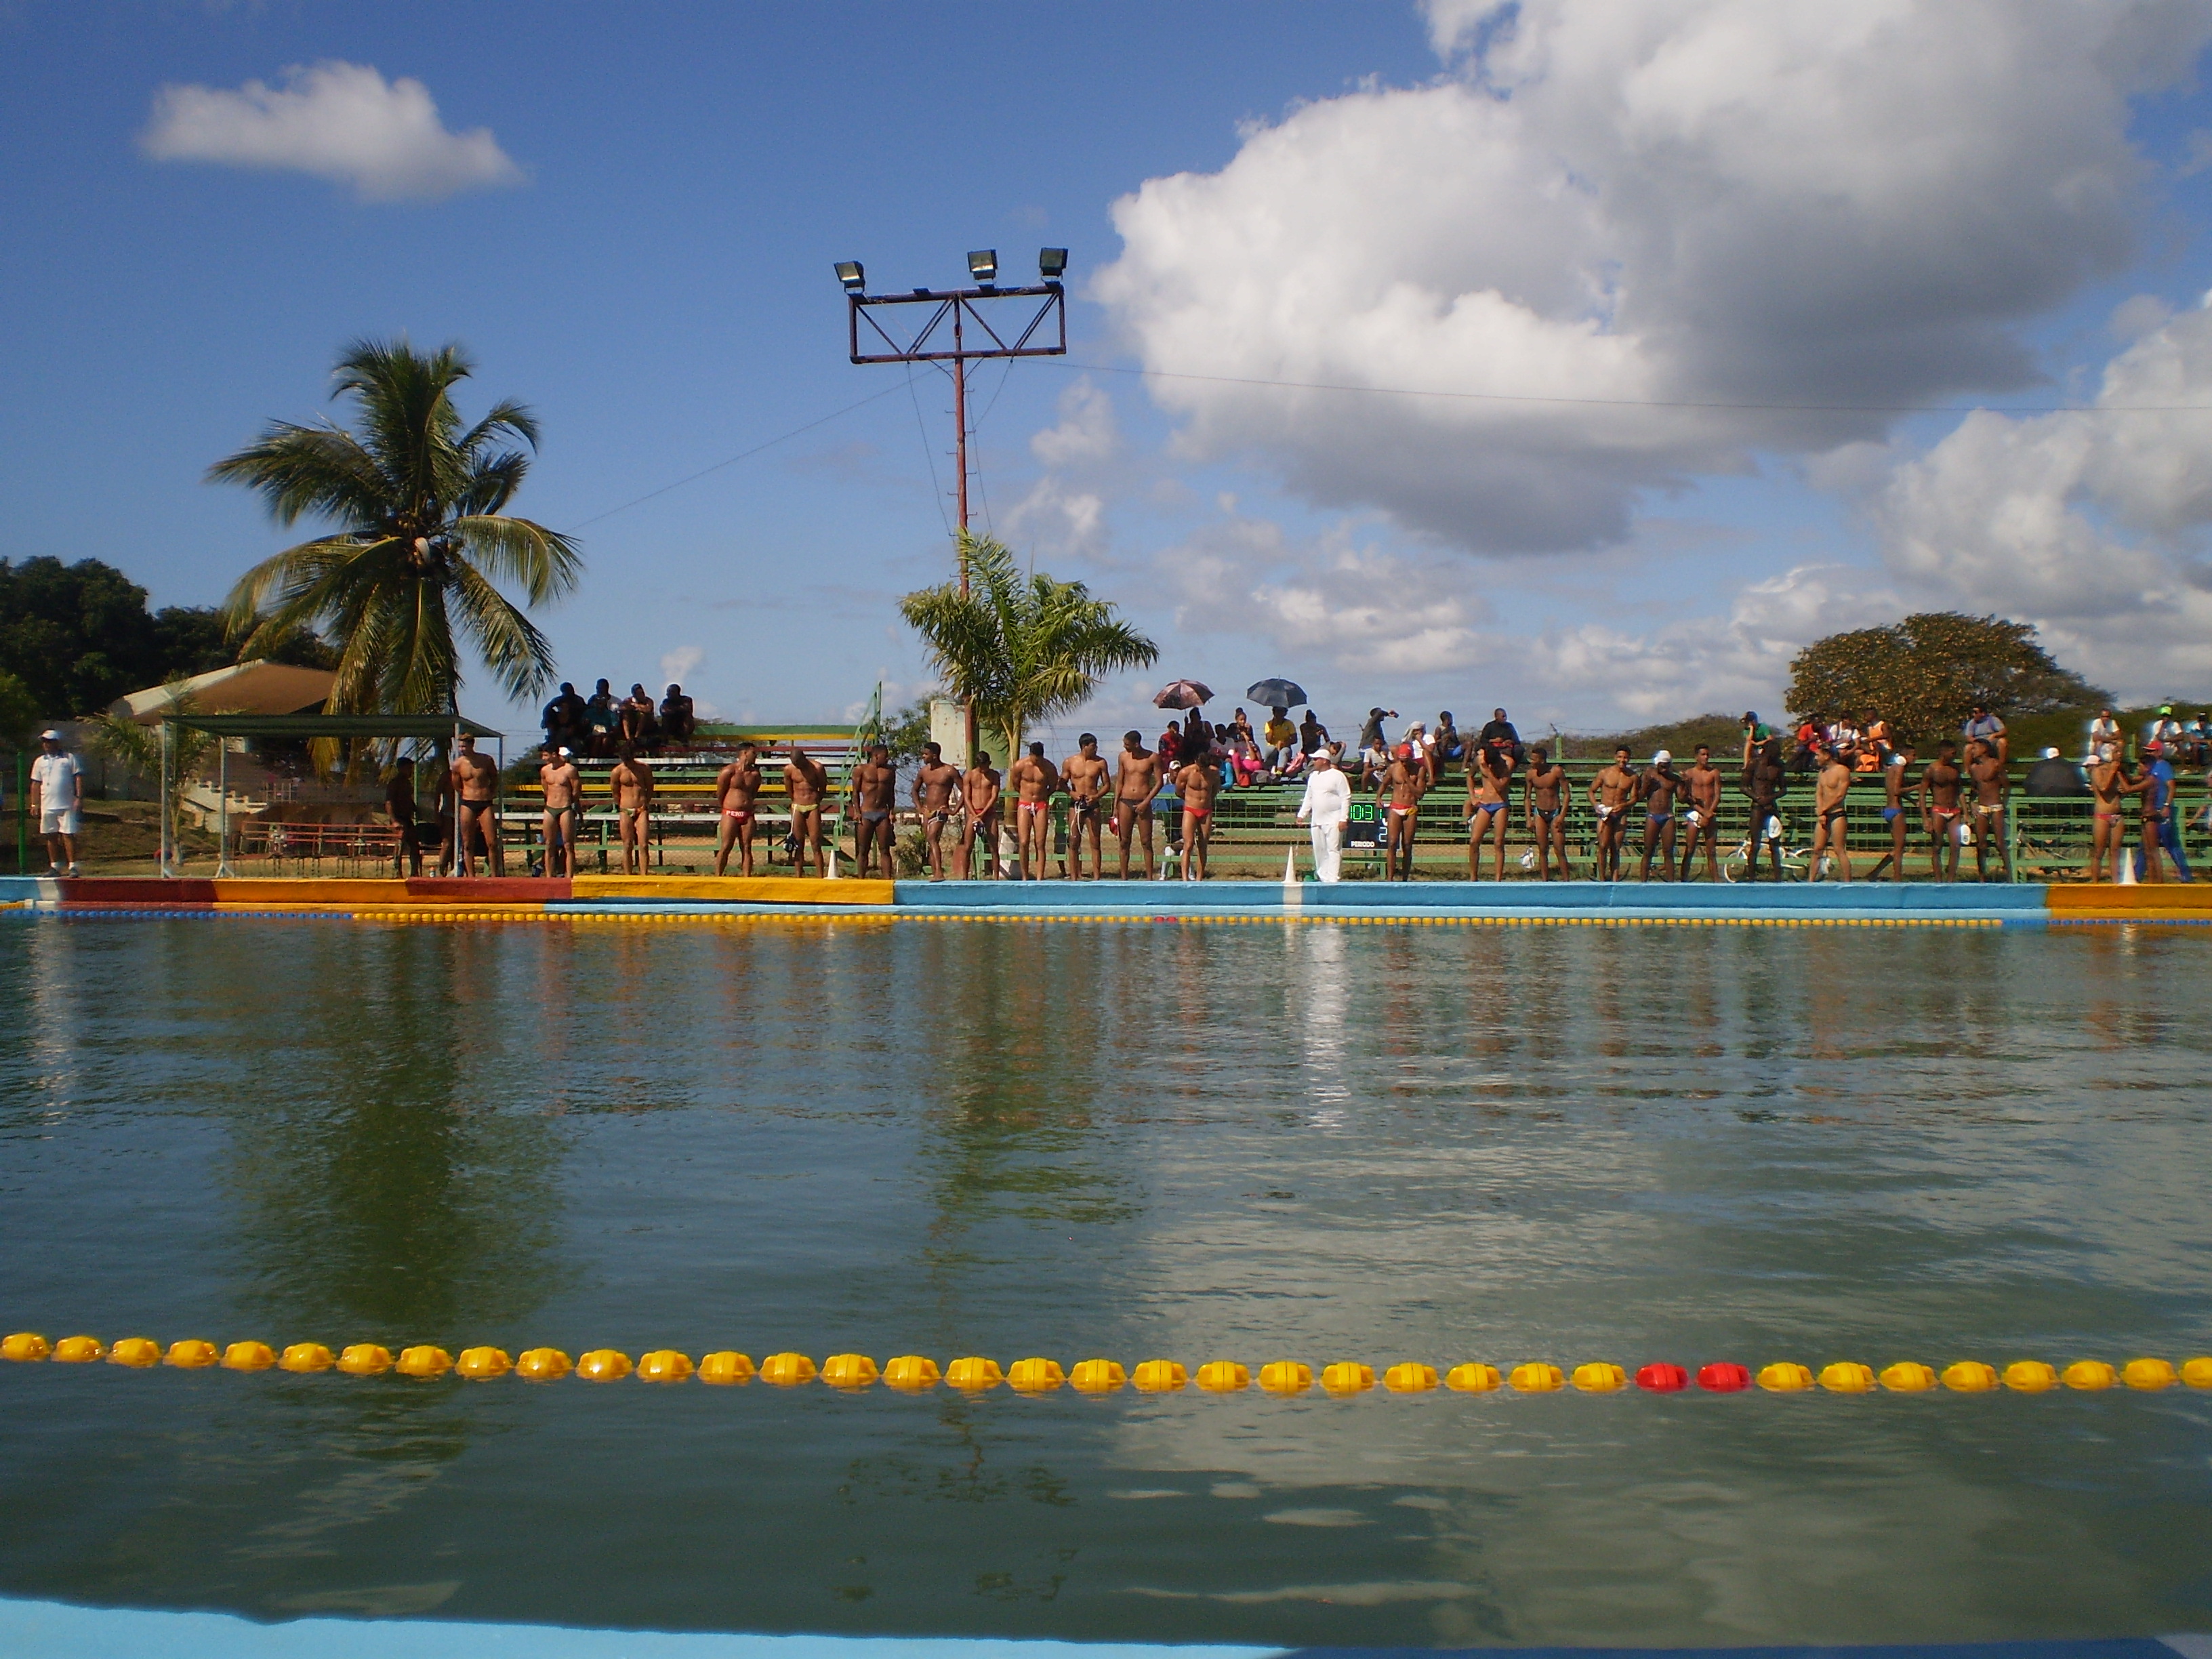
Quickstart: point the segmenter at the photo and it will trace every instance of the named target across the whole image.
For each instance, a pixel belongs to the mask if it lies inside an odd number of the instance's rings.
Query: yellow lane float
[[[1185,1367],[1179,1362],[1164,1359],[1154,1359],[1139,1363],[1132,1376],[1133,1385],[1140,1391],[1152,1393],[1181,1391],[1188,1386],[1188,1378]]]
[[[1916,1362],[1899,1362],[1885,1368],[1879,1376],[1883,1388],[1898,1392],[1922,1392],[1932,1390],[1938,1385],[1939,1378],[1932,1367]]]
[[[232,1343],[224,1349],[221,1364],[224,1368],[243,1371],[266,1370],[277,1364],[277,1355],[267,1344],[257,1341],[243,1340]]]
[[[2212,1389],[2212,1356],[2191,1358],[2181,1365],[2179,1374],[2182,1381],[2190,1387],[2200,1389]]]
[[[53,1345],[51,1358],[57,1362],[76,1364],[95,1362],[104,1358],[105,1349],[98,1339],[86,1334],[64,1338]]]
[[[673,1383],[687,1381],[693,1374],[694,1368],[690,1357],[678,1351],[659,1350],[647,1352],[638,1361],[635,1373],[639,1380],[650,1382]]]
[[[1514,1366],[1509,1379],[1512,1388],[1518,1392],[1556,1392],[1563,1388],[1565,1380],[1559,1368],[1548,1363],[1533,1362]]]
[[[1815,1377],[1808,1367],[1788,1361],[1766,1364],[1757,1373],[1756,1381],[1761,1389],[1775,1392],[1792,1392],[1809,1390],[1815,1386]]]
[[[695,1373],[701,1382],[721,1386],[738,1385],[749,1382],[756,1373],[749,1355],[735,1351],[719,1351],[702,1356]]]
[[[550,1346],[526,1350],[517,1359],[514,1369],[517,1376],[527,1381],[550,1382],[566,1376],[572,1369],[572,1361],[565,1352]]]
[[[1310,1366],[1299,1362],[1279,1361],[1263,1364],[1258,1376],[1259,1386],[1265,1392],[1280,1395],[1300,1395],[1310,1390],[1314,1381],[1314,1374]]]
[[[108,1363],[135,1368],[146,1368],[159,1364],[162,1356],[161,1346],[155,1340],[141,1337],[119,1339],[111,1348],[107,1356]]]
[[[1870,1366],[1856,1362],[1836,1362],[1825,1366],[1819,1374],[1818,1381],[1821,1388],[1831,1392],[1861,1394],[1873,1392],[1877,1386],[1877,1376]]]
[[[816,1369],[811,1357],[787,1352],[771,1355],[762,1362],[757,1373],[761,1380],[780,1387],[795,1386],[811,1382],[816,1374]]]
[[[330,1370],[336,1362],[336,1357],[327,1346],[316,1343],[301,1343],[289,1346],[282,1352],[277,1361],[278,1367],[290,1372],[301,1374],[316,1373]]]
[[[1444,1380],[1446,1388],[1461,1392],[1490,1392],[1498,1390],[1503,1380],[1496,1367],[1482,1363],[1466,1363],[1453,1367],[1447,1374]]]
[[[940,1369],[933,1358],[918,1355],[902,1355],[888,1360],[883,1368],[882,1380],[891,1388],[915,1391],[934,1387],[941,1379]]]
[[[420,1380],[437,1379],[453,1368],[454,1362],[447,1352],[434,1345],[404,1346],[392,1367],[401,1375]]]
[[[2179,1381],[2173,1366],[2164,1358],[2141,1358],[2129,1361],[2122,1369],[2121,1378],[2127,1388],[2142,1390],[2154,1390],[2167,1388]]]
[[[576,1360],[575,1373],[580,1379],[597,1382],[609,1382],[627,1377],[634,1368],[628,1354],[607,1348],[586,1352]]]
[[[1946,1368],[1941,1375],[1944,1388],[1959,1392],[1990,1392],[2000,1387],[2000,1377],[1994,1367],[1980,1361],[1960,1361]]]
[[[1382,1379],[1384,1389],[1395,1393],[1413,1393],[1431,1391],[1437,1387],[1437,1374],[1433,1367],[1417,1362],[1405,1362],[1388,1367]]]
[[[822,1382],[831,1387],[850,1389],[866,1388],[877,1381],[879,1374],[875,1362],[868,1356],[847,1353],[830,1355],[822,1364],[819,1375]]]
[[[953,1388],[971,1391],[985,1391],[999,1385],[1005,1381],[1002,1370],[994,1359],[979,1356],[970,1356],[954,1360],[945,1370],[945,1382]]]
[[[1344,1396],[1370,1390],[1376,1383],[1371,1366],[1358,1362],[1340,1362],[1326,1366],[1322,1373],[1321,1382],[1322,1389],[1332,1395]]]
[[[392,1368],[393,1360],[388,1350],[380,1345],[365,1343],[347,1346],[338,1356],[336,1368],[343,1374],[359,1376],[380,1375]]]
[[[1195,1379],[1196,1385],[1200,1390],[1212,1393],[1229,1393],[1243,1391],[1249,1387],[1251,1379],[1249,1369],[1239,1362],[1218,1360],[1201,1364]]]
[[[457,1372],[465,1380],[477,1381],[494,1380],[503,1376],[514,1367],[513,1362],[506,1351],[492,1346],[477,1346],[464,1349],[454,1366]]]
[[[1066,1377],[1061,1366],[1055,1361],[1048,1358],[1030,1358],[1015,1362],[1007,1370],[1006,1379],[1010,1387],[1024,1394],[1037,1394],[1053,1391],[1064,1385]]]
[[[41,1334],[24,1332],[11,1334],[0,1341],[0,1358],[15,1362],[38,1362],[46,1360],[52,1352],[52,1346]]]
[[[1628,1378],[1621,1367],[1606,1361],[1577,1364],[1570,1379],[1576,1389],[1583,1392],[1607,1393],[1620,1391],[1626,1386]]]
[[[2002,1379],[2006,1388],[2018,1392],[2031,1393],[2048,1392],[2060,1385],[2060,1376],[2056,1369],[2045,1362],[2033,1360],[2022,1360],[2011,1363],[2004,1370]]]
[[[218,1365],[222,1356],[212,1342],[198,1340],[183,1340],[173,1343],[163,1358],[166,1364],[180,1369],[200,1369]]]
[[[1091,1394],[1105,1394],[1117,1391],[1126,1385],[1127,1379],[1124,1368],[1116,1361],[1103,1358],[1092,1358],[1079,1362],[1072,1370],[1069,1377],[1071,1386],[1081,1392]]]

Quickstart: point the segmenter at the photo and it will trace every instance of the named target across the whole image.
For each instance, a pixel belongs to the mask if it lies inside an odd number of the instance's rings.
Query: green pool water
[[[2179,1358],[2212,1348],[2204,936],[2116,932],[819,927],[661,930],[42,921],[0,931],[0,1325],[62,1334],[707,1352],[1143,1358],[1517,1363]],[[117,1604],[741,1630],[1310,1643],[1814,1643],[2151,1632],[2212,1626],[2212,1394],[1765,1395],[1074,1396],[356,1379],[0,1364],[0,1593]]]

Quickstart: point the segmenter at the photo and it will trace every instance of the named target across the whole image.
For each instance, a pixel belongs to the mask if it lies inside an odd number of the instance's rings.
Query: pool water
[[[0,938],[0,1325],[50,1334],[653,1349],[1178,1360],[1610,1361],[2174,1358],[2212,1349],[2211,1042],[2199,1000],[2212,940],[2186,932],[941,926],[862,921],[680,930],[238,921],[25,922]],[[1646,1395],[1079,1396],[404,1380],[0,1365],[0,1594],[146,1606],[685,1628],[1330,1644],[1723,1644],[1950,1640],[2212,1628],[2212,1394]]]

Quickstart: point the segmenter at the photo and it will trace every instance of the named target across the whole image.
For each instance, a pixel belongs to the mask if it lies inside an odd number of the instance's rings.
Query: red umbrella
[[[1152,700],[1155,707],[1165,709],[1188,709],[1198,708],[1212,698],[1213,693],[1201,683],[1188,679],[1177,679],[1163,689]]]

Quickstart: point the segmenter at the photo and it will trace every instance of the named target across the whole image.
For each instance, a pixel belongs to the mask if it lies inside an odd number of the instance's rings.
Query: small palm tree
[[[973,704],[977,723],[1004,740],[1006,758],[1017,754],[1026,727],[1079,706],[1095,693],[1100,676],[1115,671],[1152,665],[1159,656],[1156,643],[1117,618],[1114,605],[1092,598],[1085,586],[1035,573],[1024,578],[1004,544],[962,531],[959,549],[971,590],[964,595],[957,581],[908,594],[900,602],[901,615],[921,636],[950,696]]]
[[[356,343],[337,363],[335,394],[356,400],[358,429],[273,422],[255,443],[210,469],[210,481],[239,483],[261,493],[276,522],[289,526],[306,515],[337,521],[337,529],[262,561],[237,582],[226,605],[234,633],[249,633],[241,658],[304,625],[319,625],[337,641],[340,655],[327,712],[453,713],[462,678],[459,636],[478,651],[502,689],[514,697],[532,696],[553,678],[550,643],[495,582],[515,584],[533,606],[572,591],[582,568],[575,544],[558,532],[502,511],[527,472],[538,428],[526,407],[505,400],[465,430],[450,392],[474,368],[458,345],[424,356],[403,341]]]

